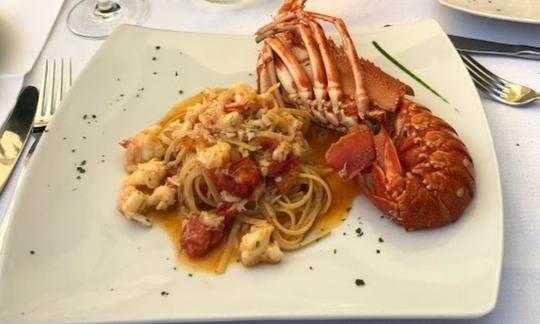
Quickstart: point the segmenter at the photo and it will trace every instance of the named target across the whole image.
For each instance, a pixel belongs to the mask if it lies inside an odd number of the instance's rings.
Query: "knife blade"
[[[462,51],[471,53],[486,54],[510,56],[531,59],[540,60],[540,48],[531,46],[523,45],[506,44],[482,40],[468,38],[452,35],[448,35],[456,49]]]
[[[27,86],[21,92],[14,107],[0,131],[0,192],[3,190],[22,152],[32,130],[34,118],[37,110],[38,96],[38,90],[32,86]]]

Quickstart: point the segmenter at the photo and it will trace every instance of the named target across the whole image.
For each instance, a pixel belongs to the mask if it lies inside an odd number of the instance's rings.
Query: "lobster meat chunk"
[[[428,109],[405,98],[393,121],[393,129],[391,137],[383,127],[373,137],[373,148],[364,149],[368,156],[372,156],[370,152],[375,149],[375,157],[369,162],[370,166],[362,166],[368,173],[357,176],[368,199],[396,223],[402,225],[407,231],[435,228],[454,222],[458,219],[474,196],[475,186],[473,163],[467,149],[454,130],[448,123],[432,114]],[[326,158],[330,165],[338,172],[346,170],[348,164],[358,163],[358,152],[351,153],[351,142],[339,140],[328,150]],[[360,141],[362,147],[367,144],[367,140]],[[356,136],[354,132],[344,137]],[[341,161],[337,165],[331,161]]]
[[[372,163],[375,158],[375,152],[373,138],[371,132],[367,126],[362,125],[348,134],[343,136],[335,143],[331,145],[325,156],[327,162],[332,168],[338,172],[341,177],[348,180],[352,178],[368,167]]]

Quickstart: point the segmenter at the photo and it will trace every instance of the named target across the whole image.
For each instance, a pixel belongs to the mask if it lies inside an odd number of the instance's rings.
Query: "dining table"
[[[438,320],[392,319],[366,319],[358,322],[367,323],[437,323],[446,322],[469,323],[540,323],[540,210],[540,126],[535,123],[540,121],[540,101],[521,107],[510,107],[479,93],[489,125],[497,158],[504,205],[504,253],[498,299],[495,308],[489,314],[477,319]],[[437,21],[448,34],[506,43],[531,45],[540,47],[540,24],[515,22],[483,17],[451,9],[434,0],[309,0],[306,5],[311,10],[343,18],[352,33],[360,33],[387,25],[400,25],[431,18]],[[232,4],[211,3],[201,0],[151,0],[148,18],[141,24],[146,27],[186,32],[236,34],[253,35],[258,28],[269,22],[281,4],[280,0],[255,0],[237,1]],[[42,12],[32,16],[33,21],[48,20],[44,22],[46,34],[29,67],[17,76],[10,72],[1,77],[15,80],[7,86],[0,85],[0,96],[11,94],[13,99],[4,100],[4,104],[14,102],[15,94],[25,85],[40,85],[45,60],[52,58],[71,58],[73,79],[77,83],[77,77],[100,47],[107,40],[78,37],[70,31],[66,23],[68,12],[79,0],[66,0],[49,8],[41,2]],[[473,55],[476,59],[493,72],[508,79],[540,90],[540,61],[492,55]],[[21,179],[24,175],[24,161],[23,157],[0,197],[0,222],[4,217]],[[357,320],[339,320],[325,319],[316,321],[322,323],[353,323]],[[0,106],[0,117],[4,118],[13,106]],[[56,18],[52,19],[46,10],[51,10]],[[20,0],[33,4],[38,2],[27,0]],[[5,64],[16,64],[16,59]],[[0,55],[5,50],[0,46]],[[289,322],[304,322],[297,320]]]

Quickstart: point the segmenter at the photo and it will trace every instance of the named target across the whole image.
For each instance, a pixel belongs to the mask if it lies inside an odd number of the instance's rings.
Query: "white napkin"
[[[0,75],[13,74],[25,74],[29,72],[42,49],[48,37],[50,31],[63,4],[64,0],[50,0],[44,1],[22,0],[1,0],[0,5]]]

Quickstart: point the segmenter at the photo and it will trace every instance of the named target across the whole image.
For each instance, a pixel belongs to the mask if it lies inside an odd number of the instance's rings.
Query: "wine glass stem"
[[[112,15],[116,13],[120,9],[120,5],[115,1],[111,0],[97,0],[97,3],[94,12],[95,15],[103,18],[107,18]]]
[[[97,0],[97,9],[102,12],[105,12],[110,10],[113,6],[113,1],[111,0]]]

